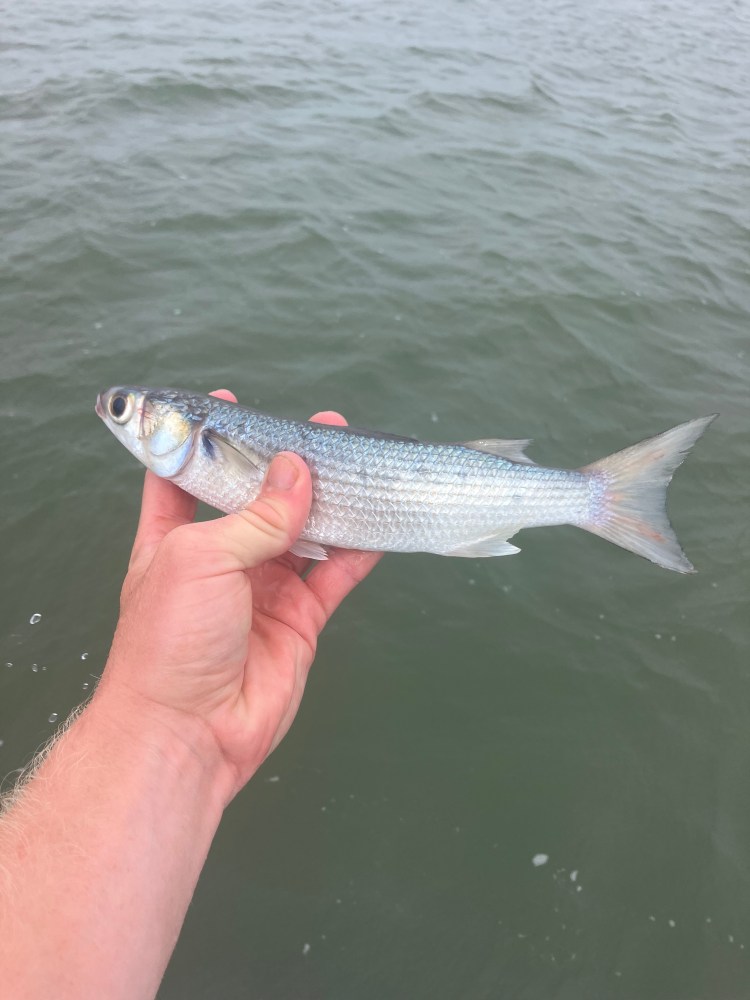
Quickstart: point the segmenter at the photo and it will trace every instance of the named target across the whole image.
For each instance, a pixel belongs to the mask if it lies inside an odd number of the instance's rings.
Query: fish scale
[[[313,505],[296,550],[324,559],[326,546],[480,557],[511,554],[519,550],[507,541],[521,528],[573,523],[673,570],[691,572],[666,516],[665,495],[672,474],[713,417],[695,419],[578,470],[537,466],[522,453],[527,442],[494,439],[452,444],[432,443],[349,428],[277,418],[227,401],[180,390],[117,386],[100,395],[96,410],[122,442],[147,466],[223,512],[239,511],[256,498],[271,460],[282,450],[299,454],[311,469]]]

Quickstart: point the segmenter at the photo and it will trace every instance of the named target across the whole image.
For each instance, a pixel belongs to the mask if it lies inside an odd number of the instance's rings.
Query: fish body
[[[574,471],[536,466],[523,452],[529,442],[491,439],[445,445],[351,428],[276,418],[231,402],[179,390],[115,387],[100,395],[96,410],[115,434],[145,465],[201,500],[225,512],[239,511],[257,496],[269,463],[280,450],[300,454],[311,470],[314,503],[295,552],[315,558],[325,558],[325,546],[475,557],[512,554],[520,550],[508,540],[523,528],[570,523],[608,538],[672,570],[692,571],[665,516],[665,492],[673,472],[713,417],[691,421],[592,465]]]

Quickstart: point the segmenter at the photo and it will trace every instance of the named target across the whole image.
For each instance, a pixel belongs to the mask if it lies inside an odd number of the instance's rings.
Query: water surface
[[[115,382],[234,389],[245,403],[295,418],[337,407],[355,424],[430,438],[533,437],[536,460],[573,468],[695,415],[722,413],[672,486],[671,516],[699,575],[675,576],[572,528],[524,532],[518,557],[481,561],[391,555],[340,612],[324,638],[300,716],[288,738],[226,813],[160,998],[326,998],[733,1000],[750,992],[750,686],[747,663],[750,257],[750,12],[745,2],[520,3],[269,2],[39,3],[5,9],[0,54],[0,443],[3,477],[0,529],[0,773],[18,769],[92,687],[104,664],[138,508],[141,471],[92,414],[96,391]]]

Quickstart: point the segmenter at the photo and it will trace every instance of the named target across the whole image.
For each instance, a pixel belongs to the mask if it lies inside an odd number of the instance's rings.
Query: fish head
[[[169,389],[151,389],[129,386],[117,386],[100,393],[96,403],[96,412],[120,442],[149,469],[161,477],[171,479],[181,472],[191,457],[196,436],[209,412],[210,402],[206,397]]]

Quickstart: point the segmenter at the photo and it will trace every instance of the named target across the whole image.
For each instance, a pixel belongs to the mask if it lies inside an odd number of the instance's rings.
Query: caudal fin
[[[666,511],[666,491],[673,474],[702,433],[715,418],[714,414],[687,422],[587,466],[579,471],[596,475],[604,486],[604,493],[591,520],[580,526],[665,568],[682,573],[695,572],[693,567],[683,552],[668,519]]]

